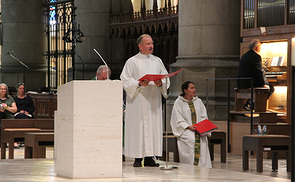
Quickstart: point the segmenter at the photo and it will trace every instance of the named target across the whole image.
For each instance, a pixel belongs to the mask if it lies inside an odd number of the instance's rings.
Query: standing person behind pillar
[[[107,78],[107,73],[109,74],[109,78],[110,78],[111,72],[110,68],[106,67],[108,66],[102,65],[100,66],[99,66],[96,72],[96,76],[91,80],[106,80]]]
[[[253,80],[253,87],[262,87],[269,88],[268,99],[274,91],[274,90],[273,86],[268,83],[266,78],[262,69],[262,65],[261,56],[259,55],[261,48],[261,42],[257,39],[255,39],[250,42],[249,47],[250,50],[243,55],[239,63],[238,76],[238,78],[252,78]],[[251,88],[251,80],[247,79],[248,80],[244,79],[242,80],[237,80],[237,86],[240,90],[241,89]],[[250,110],[250,99],[248,99],[244,107],[245,110]]]
[[[163,81],[159,80],[153,81],[147,80],[139,81],[137,80],[146,74],[167,74],[167,71],[160,58],[152,55],[154,46],[153,45],[153,41],[150,35],[144,34],[138,38],[137,42],[140,52],[126,61],[120,77],[124,88],[127,94],[126,99],[125,128],[125,148],[124,155],[135,159],[133,166],[136,167],[140,167],[142,159],[144,158],[144,165],[157,167],[160,165],[154,161],[153,156],[162,156],[163,127],[162,116],[162,109],[161,94],[166,94],[166,84],[169,88],[169,79],[167,84]]]

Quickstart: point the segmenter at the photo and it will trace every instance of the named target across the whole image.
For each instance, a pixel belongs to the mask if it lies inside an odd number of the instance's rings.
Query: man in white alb
[[[162,118],[162,107],[161,94],[166,95],[166,85],[165,80],[161,80],[151,81],[149,80],[137,81],[143,76],[147,74],[167,74],[167,71],[160,58],[153,55],[153,41],[150,35],[144,34],[138,38],[137,42],[140,52],[126,61],[120,77],[122,81],[126,94],[125,132],[125,148],[124,155],[135,159],[133,166],[136,167],[140,167],[142,159],[144,158],[144,165],[157,167],[160,165],[154,161],[153,156],[162,156],[163,127]],[[169,79],[168,81],[167,88],[169,87]]]

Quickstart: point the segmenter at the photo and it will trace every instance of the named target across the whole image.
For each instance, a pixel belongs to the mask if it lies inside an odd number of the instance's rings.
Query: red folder
[[[165,75],[153,74],[147,74],[140,78],[138,81],[142,81],[146,79],[152,81],[160,80],[165,78],[166,76],[169,77],[170,77],[182,71],[184,69],[180,69],[182,70],[179,70],[175,72]]]
[[[202,121],[193,125],[197,131],[201,136],[203,136],[213,131],[218,129],[212,122],[207,119],[206,119]]]

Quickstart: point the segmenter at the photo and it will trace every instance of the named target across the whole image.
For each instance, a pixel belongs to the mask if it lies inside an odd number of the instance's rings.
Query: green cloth
[[[194,165],[198,165],[199,164],[200,152],[200,138],[198,134],[199,133],[195,133],[195,152],[194,161]],[[188,102],[191,113],[192,124],[196,124],[196,111],[194,106],[193,101],[190,101]]]
[[[6,110],[3,112],[1,112],[1,119],[14,119],[14,117],[13,113],[10,112]],[[8,98],[7,98],[4,100],[0,99],[0,104],[5,103],[10,107],[13,105],[11,104],[16,102],[14,100],[9,94]]]

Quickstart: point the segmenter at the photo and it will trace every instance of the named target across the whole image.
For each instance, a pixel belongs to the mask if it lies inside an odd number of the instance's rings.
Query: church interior
[[[1,119],[1,144],[0,181],[168,181],[293,181],[295,173],[294,160],[294,102],[293,93],[295,89],[294,81],[295,53],[295,0],[221,0],[217,1],[205,0],[77,0],[30,0],[22,1],[0,0],[0,83],[6,83],[10,96],[17,96],[18,83],[24,83],[27,95],[31,96],[35,106],[34,119],[28,121]],[[152,37],[154,46],[153,54],[161,59],[166,70],[170,73],[181,70],[178,74],[170,77],[170,85],[167,98],[162,97],[163,115],[163,155],[155,159],[161,167],[132,167],[133,159],[124,156],[123,118],[125,110],[122,111],[123,90],[120,84],[120,75],[127,60],[139,52],[137,38],[143,34],[148,34]],[[174,102],[181,93],[181,84],[188,80],[195,83],[197,96],[201,98],[207,110],[208,119],[219,128],[208,140],[212,165],[211,169],[179,163],[177,140],[169,123]],[[249,50],[248,45],[254,39],[260,39],[262,66],[267,82],[276,89],[268,100],[264,89],[237,89],[236,83],[240,58]],[[109,136],[110,132],[99,130],[99,136],[108,142],[106,146],[99,141],[87,139],[93,137],[96,127],[110,127],[112,123],[94,124],[95,127],[87,126],[80,121],[93,124],[99,114],[101,120],[115,119],[114,123],[121,125],[112,129],[113,135]],[[110,79],[93,86],[91,81],[96,75],[97,67],[105,65],[111,70]],[[249,98],[255,101],[250,111],[242,107]],[[91,158],[93,148],[99,157]],[[110,104],[118,101],[122,104],[118,107]],[[89,98],[91,102],[82,106],[78,102],[84,103]],[[267,128],[262,135],[258,127]],[[19,143],[19,147],[13,147],[13,143]],[[110,108],[106,113],[101,111]],[[112,170],[106,171],[116,165]]]

